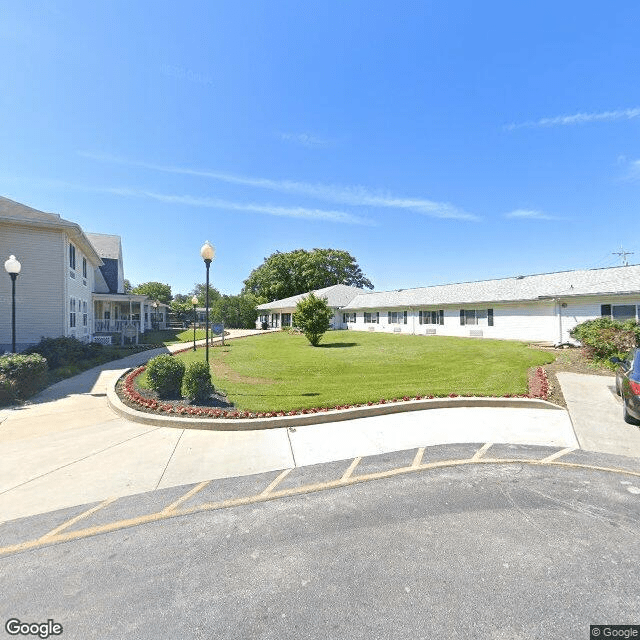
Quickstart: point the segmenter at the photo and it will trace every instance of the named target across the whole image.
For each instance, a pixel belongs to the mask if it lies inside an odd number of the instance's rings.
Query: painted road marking
[[[421,464],[425,448],[426,447],[422,447],[417,450],[417,451],[414,459],[411,466],[413,467],[417,467]]]
[[[292,468],[284,470],[258,495],[265,496],[270,494],[275,488],[292,470]]]
[[[49,538],[54,537],[77,522],[89,516],[117,500],[117,497],[113,497],[105,500],[103,502],[65,522],[42,536],[41,536],[40,540],[46,540]]]
[[[556,452],[545,458],[539,461],[540,464],[550,463],[563,456],[567,454],[576,450],[576,448],[569,447]]]
[[[486,443],[472,456],[471,460],[475,461],[481,459],[484,455],[484,454],[492,445],[492,443]]]
[[[274,490],[277,486],[293,469],[283,470],[266,489],[257,494],[210,503],[205,503],[180,510],[176,508],[177,500],[159,512],[153,513],[83,529],[64,532],[72,524],[108,505],[117,498],[111,498],[68,521],[39,538],[0,548],[0,556],[107,533],[160,520],[220,509],[264,502],[284,497],[293,496],[352,485],[432,469],[469,465],[510,464],[528,464],[534,466],[544,464],[555,467],[591,470],[625,475],[640,478],[640,472],[625,469],[596,466],[578,463],[571,463],[553,460],[549,461],[550,456],[541,460],[529,459],[495,459],[471,458],[441,461],[403,467],[356,476],[351,475],[362,457],[355,458],[340,479],[280,490]],[[194,495],[198,488],[212,482],[208,481],[199,485],[183,496],[186,501],[188,494]],[[554,454],[556,458],[561,456]]]
[[[362,457],[356,457],[351,463],[350,465],[344,473],[341,479],[341,481],[347,481],[351,476],[353,472],[359,463],[361,461]]]
[[[173,511],[181,504],[199,492],[212,482],[212,480],[202,482],[178,499],[174,502],[169,505],[162,510],[163,513],[167,513]]]

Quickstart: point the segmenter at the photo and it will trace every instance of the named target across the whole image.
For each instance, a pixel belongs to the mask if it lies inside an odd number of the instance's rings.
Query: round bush
[[[147,376],[150,387],[157,392],[160,398],[165,398],[180,397],[180,392],[183,378],[185,371],[185,365],[183,361],[166,354],[162,354],[150,360],[147,366]]]
[[[185,373],[182,384],[182,395],[192,401],[202,402],[208,399],[213,392],[214,388],[212,383],[210,369],[207,363],[202,361],[197,361],[189,364]]]

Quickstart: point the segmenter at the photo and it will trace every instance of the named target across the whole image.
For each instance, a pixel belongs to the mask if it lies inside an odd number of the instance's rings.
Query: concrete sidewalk
[[[0,522],[80,504],[211,479],[239,476],[432,445],[469,442],[523,444],[577,448],[579,444],[567,412],[561,410],[467,407],[418,411],[289,428],[237,431],[207,431],[152,426],[130,422],[118,416],[107,406],[106,390],[126,369],[143,363],[158,353],[181,349],[185,344],[163,349],[144,352],[84,373],[54,385],[35,398],[33,403],[0,412],[0,444],[3,462],[0,468]],[[238,337],[261,332],[232,332]]]
[[[580,446],[583,450],[640,458],[640,428],[626,423],[622,416],[622,402],[615,392],[615,376],[606,376],[579,374],[567,372],[558,372],[557,376],[560,383]]]

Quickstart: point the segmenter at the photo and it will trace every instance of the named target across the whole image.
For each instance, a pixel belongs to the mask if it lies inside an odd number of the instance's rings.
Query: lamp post
[[[209,363],[209,273],[210,265],[215,256],[215,249],[207,240],[201,248],[200,253],[206,265],[206,302],[205,306],[206,310],[205,324],[206,330],[205,340],[206,348],[206,362]]]
[[[198,300],[197,296],[194,295],[191,300],[193,305],[193,318],[194,316],[193,325],[193,350],[196,351],[196,307]]]
[[[154,310],[154,311],[153,315],[154,319],[152,322],[152,329],[153,327],[155,322],[155,329],[159,331],[158,314],[157,310],[158,308],[158,303],[159,302],[155,301],[151,305]]]
[[[16,337],[15,304],[15,285],[17,277],[21,270],[21,263],[16,259],[14,255],[10,255],[10,258],[4,263],[5,269],[10,276],[12,281],[12,352],[16,353]]]

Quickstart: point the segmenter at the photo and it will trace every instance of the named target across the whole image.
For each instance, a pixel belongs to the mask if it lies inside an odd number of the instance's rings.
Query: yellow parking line
[[[35,548],[84,538],[156,521],[208,511],[269,501],[283,497],[292,496],[363,483],[368,481],[432,469],[479,464],[520,464],[539,465],[542,461],[527,459],[466,459],[441,461],[355,476],[350,475],[361,459],[356,457],[341,479],[276,491],[272,490],[292,469],[285,470],[261,493],[245,497],[230,499],[214,503],[199,504],[182,510],[162,511],[93,527],[64,533],[62,529],[105,506],[115,499],[110,499],[64,524],[43,537],[9,546],[0,548],[0,556],[28,550]],[[553,462],[548,465],[567,468],[592,470],[640,477],[640,472],[617,468],[600,467],[577,463]]]
[[[567,454],[576,450],[576,448],[569,447],[561,450],[543,459],[539,460],[539,464],[549,463]]]
[[[411,467],[417,467],[421,464],[425,448],[426,447],[422,447],[418,449],[413,461]]]
[[[292,468],[283,470],[259,495],[264,496],[270,494],[275,488],[292,470]]]
[[[484,454],[492,445],[492,443],[486,443],[472,456],[471,460],[477,460],[481,459],[484,455]]]
[[[40,538],[40,540],[45,540],[56,535],[81,520],[89,516],[112,503],[118,498],[113,497],[105,500],[98,505],[65,522],[47,533]]]
[[[213,481],[210,480],[202,482],[181,497],[177,500],[166,507],[162,511],[163,513],[167,513],[174,510],[178,506],[184,502],[203,489]]]
[[[359,463],[361,461],[362,457],[356,457],[351,463],[341,478],[341,481],[345,481],[348,480]]]

